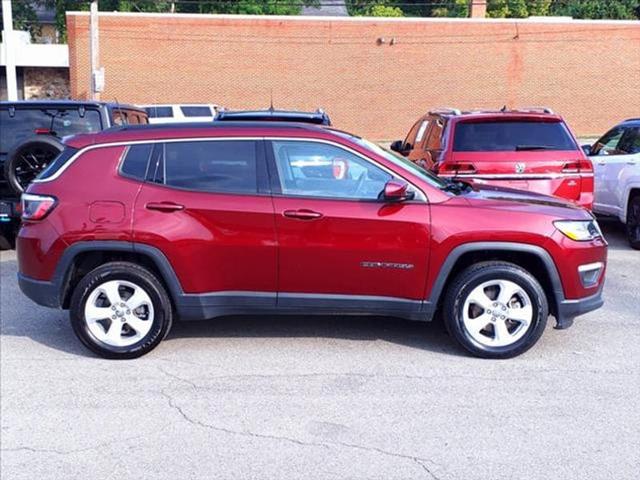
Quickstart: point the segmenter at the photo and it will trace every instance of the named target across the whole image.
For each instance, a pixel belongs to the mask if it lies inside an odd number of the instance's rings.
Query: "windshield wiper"
[[[540,150],[557,150],[557,147],[544,145],[516,145],[515,147],[515,151]]]

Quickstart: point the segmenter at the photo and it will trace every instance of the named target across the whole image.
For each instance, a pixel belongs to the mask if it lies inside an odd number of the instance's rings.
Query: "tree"
[[[13,28],[17,30],[25,30],[30,32],[32,38],[36,38],[40,33],[40,27],[37,21],[37,17],[35,8],[45,2],[33,0],[35,1],[12,2]],[[1,28],[3,15],[0,9],[0,30]]]

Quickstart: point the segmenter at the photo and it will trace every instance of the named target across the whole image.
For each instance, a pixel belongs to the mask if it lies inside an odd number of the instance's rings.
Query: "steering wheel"
[[[353,196],[357,197],[361,190],[365,180],[367,176],[367,172],[365,169],[364,173],[363,171],[359,177],[358,176],[357,182],[354,189]]]

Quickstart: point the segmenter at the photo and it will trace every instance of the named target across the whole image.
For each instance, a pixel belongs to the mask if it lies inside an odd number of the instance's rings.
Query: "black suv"
[[[116,125],[148,123],[148,115],[143,109],[130,105],[88,101],[18,101],[14,102],[0,102],[0,250],[12,247],[19,223],[19,203],[20,195],[25,188],[63,149],[61,141],[62,137],[82,133],[90,133],[100,131]]]

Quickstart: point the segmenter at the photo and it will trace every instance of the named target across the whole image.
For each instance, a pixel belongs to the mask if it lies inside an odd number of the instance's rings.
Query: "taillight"
[[[441,164],[438,170],[438,173],[445,174],[473,174],[477,173],[475,166],[471,163],[459,162],[461,163],[447,163]]]
[[[589,173],[593,172],[592,164],[590,160],[586,160],[577,160],[565,163],[563,166],[562,171],[564,173]]]
[[[36,221],[44,218],[49,214],[56,204],[56,199],[52,197],[43,195],[31,194],[23,193],[21,199],[22,212],[21,217],[23,221]]]

